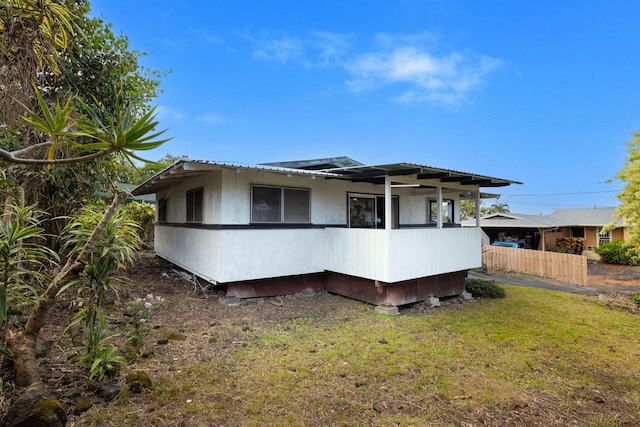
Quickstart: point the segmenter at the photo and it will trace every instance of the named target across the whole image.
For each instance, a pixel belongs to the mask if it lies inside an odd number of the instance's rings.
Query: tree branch
[[[33,337],[37,337],[40,331],[43,326],[47,311],[56,300],[62,282],[70,272],[75,264],[82,261],[86,253],[96,245],[101,233],[103,232],[109,222],[116,213],[118,208],[126,199],[130,194],[125,191],[116,190],[112,203],[105,211],[103,216],[78,254],[74,257],[68,259],[64,266],[51,282],[34,308],[25,326],[25,335]]]
[[[92,160],[106,156],[118,150],[117,148],[110,148],[82,156],[59,159],[34,159],[17,157],[15,153],[22,154],[28,153],[35,150],[29,150],[31,147],[14,152],[11,152],[0,148],[0,159],[4,160],[11,163],[20,164],[43,165],[52,165],[73,164]],[[40,148],[51,143],[42,143],[32,147]]]
[[[41,148],[46,148],[50,147],[53,143],[52,141],[48,141],[41,143],[37,144],[24,148],[23,149],[11,152],[11,154],[15,157],[22,156],[28,154]]]

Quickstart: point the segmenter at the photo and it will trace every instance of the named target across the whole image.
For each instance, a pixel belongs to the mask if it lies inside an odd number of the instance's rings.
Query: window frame
[[[251,184],[250,199],[251,212],[250,213],[250,224],[311,224],[311,213],[312,209],[311,202],[311,189],[302,187],[284,186],[257,184]],[[260,220],[256,214],[258,208],[263,203],[256,203],[255,194],[257,189],[264,189],[279,190],[278,203],[278,213],[277,220]],[[298,220],[287,220],[287,215],[292,213],[287,208],[288,203],[295,204],[287,196],[287,192],[296,192],[297,194],[306,193],[307,197],[306,210],[306,220],[302,221]]]
[[[186,207],[185,218],[187,223],[203,223],[204,199],[204,187],[199,187],[194,189],[193,189],[186,192],[186,201],[185,205]]]
[[[165,197],[160,198],[157,203],[157,220],[159,223],[163,223],[167,222],[167,212],[168,196],[163,196]]]
[[[604,243],[610,243],[612,240],[612,230],[607,230],[603,235],[602,230],[600,226],[597,231],[598,239],[598,246]]]
[[[438,223],[437,212],[437,205],[438,201],[435,199],[429,199],[427,206],[427,223]],[[450,224],[455,223],[455,199],[442,199],[443,205],[446,203],[451,206],[451,216],[448,220],[444,220],[447,218],[448,209],[443,209],[443,219],[442,223]],[[435,211],[433,211],[432,207],[435,207]]]
[[[586,227],[582,226],[571,226],[569,230],[569,234],[571,238],[587,239],[586,238]],[[578,231],[576,230],[580,229],[582,230],[582,234],[581,236],[577,235],[575,235],[574,230]]]
[[[384,202],[385,196],[380,194],[348,192],[347,195],[347,228],[374,229],[385,229],[385,221],[386,221],[384,209],[379,209],[380,205],[384,206]],[[368,201],[373,201],[373,208],[370,213],[372,216],[369,221],[365,220],[363,224],[355,225],[353,220],[355,217],[352,211],[352,199],[365,199]],[[392,195],[392,208],[391,229],[399,229],[399,211],[400,199],[398,195]]]

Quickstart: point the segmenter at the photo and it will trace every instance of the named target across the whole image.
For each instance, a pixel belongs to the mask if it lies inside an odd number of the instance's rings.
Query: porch
[[[424,295],[448,296],[464,292],[464,276],[458,273],[481,265],[480,228],[418,228],[390,230],[335,228],[267,229],[218,229],[165,225],[157,224],[156,229],[155,248],[158,255],[210,282],[225,285],[229,295],[243,298],[279,295],[311,289],[315,291],[324,290],[378,304],[400,305],[417,301]]]

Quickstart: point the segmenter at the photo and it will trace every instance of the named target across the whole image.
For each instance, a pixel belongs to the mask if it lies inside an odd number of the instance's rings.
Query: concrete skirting
[[[386,283],[332,272],[328,272],[305,275],[282,277],[224,284],[227,288],[227,296],[239,298],[255,298],[294,294],[304,292],[320,292],[324,291],[366,302],[378,306],[396,307],[417,302],[451,296],[461,295],[465,290],[466,271],[449,273],[393,283]]]

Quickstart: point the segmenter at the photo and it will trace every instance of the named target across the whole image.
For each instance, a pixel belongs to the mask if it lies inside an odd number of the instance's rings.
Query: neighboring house
[[[127,199],[127,203],[130,202],[146,203],[155,204],[155,194],[141,194],[139,195],[132,195]],[[121,183],[117,183],[116,185],[119,190],[123,190],[129,192],[131,192],[139,186],[135,184]],[[109,200],[113,197],[113,191],[107,192],[99,192],[97,195],[101,198]]]
[[[555,248],[557,239],[564,237],[572,237],[584,239],[584,250],[595,250],[601,243],[616,240],[626,240],[628,236],[626,225],[623,219],[616,219],[614,207],[605,207],[603,208],[555,209],[550,215],[529,215],[510,213],[497,213],[481,218],[480,224],[484,233],[489,237],[490,243],[500,245],[506,242],[516,242],[525,248],[542,250]],[[614,221],[617,228],[602,234],[602,228]],[[475,226],[475,221],[463,221],[463,226]]]
[[[466,270],[481,266],[480,227],[460,228],[460,200],[473,199],[478,207],[480,198],[496,196],[482,194],[479,188],[508,186],[515,181],[407,163],[367,166],[346,157],[275,163],[252,166],[216,162],[181,160],[151,178],[133,191],[134,195],[156,193],[155,251],[157,255],[213,283],[227,286],[227,295],[242,298],[288,294],[307,290],[323,290],[376,304],[394,306],[425,300],[432,296],[443,297],[463,293]]]

